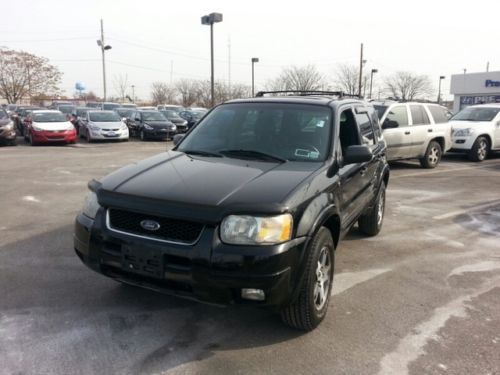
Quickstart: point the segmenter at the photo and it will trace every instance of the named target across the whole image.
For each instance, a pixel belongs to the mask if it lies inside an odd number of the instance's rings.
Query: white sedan
[[[86,139],[89,143],[95,140],[120,140],[127,141],[129,138],[129,131],[127,126],[116,112],[112,111],[101,111],[97,110],[95,111],[88,111],[82,121],[82,127],[80,130],[79,136]]]

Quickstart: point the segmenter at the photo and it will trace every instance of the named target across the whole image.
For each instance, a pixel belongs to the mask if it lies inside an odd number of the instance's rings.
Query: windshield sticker
[[[320,128],[323,128],[325,124],[325,121],[319,121],[316,126]]]
[[[318,159],[319,157],[319,152],[302,149],[296,149],[295,152],[295,156],[303,158],[314,159]]]

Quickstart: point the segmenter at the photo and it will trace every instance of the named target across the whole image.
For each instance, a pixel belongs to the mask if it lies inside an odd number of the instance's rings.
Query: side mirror
[[[386,118],[383,123],[382,125],[382,129],[388,129],[395,128],[399,127],[399,125],[397,121],[390,120]]]
[[[173,143],[176,147],[179,144],[184,137],[184,134],[178,134],[173,137]]]
[[[373,153],[367,145],[354,145],[347,147],[346,152],[344,156],[344,165],[351,164],[367,162],[371,161],[373,157]]]
[[[134,120],[139,122],[142,120],[138,117],[134,118]]]

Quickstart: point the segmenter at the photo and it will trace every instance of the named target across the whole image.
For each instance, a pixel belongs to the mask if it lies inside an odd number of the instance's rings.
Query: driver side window
[[[340,115],[339,130],[339,136],[342,155],[344,156],[346,152],[347,147],[354,145],[361,145],[358,129],[352,109],[347,109],[342,111]]]

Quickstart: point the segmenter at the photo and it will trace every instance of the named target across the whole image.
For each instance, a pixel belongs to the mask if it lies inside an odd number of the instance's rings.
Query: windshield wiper
[[[281,163],[287,162],[287,160],[278,156],[258,151],[253,150],[235,149],[230,150],[220,150],[219,153],[225,155],[238,157],[238,156],[246,158],[252,158],[260,160],[268,160],[277,161]]]
[[[222,155],[218,153],[200,150],[182,150],[185,154],[192,155],[204,156],[211,157],[222,157]]]

